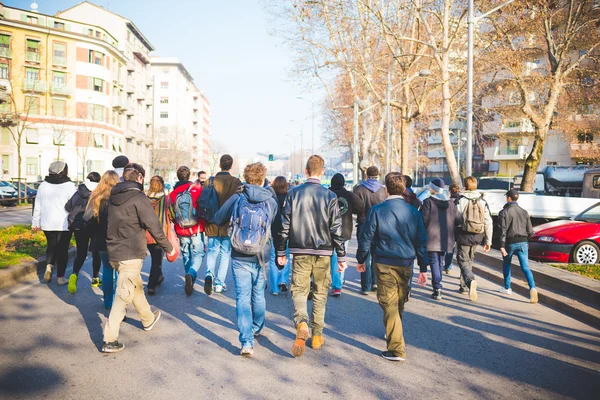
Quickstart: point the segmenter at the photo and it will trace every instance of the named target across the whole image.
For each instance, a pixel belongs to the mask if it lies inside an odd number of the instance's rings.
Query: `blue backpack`
[[[174,209],[175,219],[175,223],[182,228],[189,228],[194,226],[198,224],[198,219],[196,213],[196,211],[193,206],[192,196],[190,191],[193,185],[190,185],[187,189],[177,195],[173,209]]]
[[[264,201],[259,203],[251,203],[245,195],[241,194],[233,209],[229,229],[231,244],[233,249],[240,253],[251,255],[257,255],[263,252],[267,244],[270,237],[271,216],[268,201]]]
[[[214,223],[214,218],[219,209],[219,205],[218,196],[216,189],[214,185],[214,178],[210,178],[209,183],[206,187],[204,187],[198,200],[197,208],[199,217],[209,223]]]

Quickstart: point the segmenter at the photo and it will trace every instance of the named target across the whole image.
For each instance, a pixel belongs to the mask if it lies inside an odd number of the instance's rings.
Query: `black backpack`
[[[219,208],[218,194],[214,185],[214,176],[209,181],[208,185],[204,187],[198,200],[197,209],[197,213],[199,217],[209,223],[214,223],[214,218]]]
[[[82,198],[77,191],[73,196],[71,200],[74,200],[74,203],[72,204],[72,208],[68,215],[68,229],[71,231],[78,231],[82,230],[86,228],[87,223],[83,218],[85,211],[89,198]]]

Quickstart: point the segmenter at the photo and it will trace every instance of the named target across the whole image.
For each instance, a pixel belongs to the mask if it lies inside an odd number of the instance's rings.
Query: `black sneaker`
[[[147,288],[147,294],[150,296],[152,296],[156,294],[156,289],[154,288]]]
[[[161,316],[161,312],[162,311],[158,310],[154,312],[154,316],[155,316],[154,320],[149,326],[145,327],[144,328],[145,331],[149,331],[152,330],[152,329]]]
[[[437,289],[439,290],[434,290],[431,297],[435,300],[440,300],[442,299],[442,295],[441,290]]]
[[[164,281],[165,280],[164,275],[161,274],[156,284],[159,285],[161,285]]]
[[[193,293],[194,287],[193,289],[194,283],[193,279],[191,275],[192,274],[186,274],[185,277],[185,286],[184,290],[186,295],[190,297]]]
[[[102,352],[105,353],[116,353],[121,351],[125,348],[124,344],[116,340],[112,342],[103,342],[102,348]]]
[[[208,274],[207,276],[206,274],[204,285],[204,290],[207,295],[211,295],[213,292],[213,279],[212,275]]]
[[[463,295],[468,293],[468,289],[466,288],[461,287],[460,289],[459,287],[458,293],[463,294]]]
[[[288,289],[287,284],[283,283],[279,285],[280,292],[284,293],[288,292]]]
[[[385,351],[381,353],[381,356],[386,360],[398,362],[399,361],[405,361],[405,358],[398,356],[393,353],[389,351]]]

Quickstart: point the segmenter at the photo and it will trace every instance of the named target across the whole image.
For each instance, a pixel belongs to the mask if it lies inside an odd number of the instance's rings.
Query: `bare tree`
[[[225,149],[223,145],[219,142],[213,139],[209,145],[209,175],[214,176],[219,170],[219,164],[221,156],[225,153]]]
[[[192,143],[188,133],[176,127],[165,134],[155,130],[151,161],[153,170],[158,171],[160,175],[170,179],[170,175],[181,165],[190,165],[192,157]]]

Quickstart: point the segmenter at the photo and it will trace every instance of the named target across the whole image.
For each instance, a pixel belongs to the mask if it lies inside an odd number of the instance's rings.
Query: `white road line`
[[[35,282],[33,283],[28,285],[17,290],[13,292],[0,297],[0,301],[4,300],[4,299],[9,297],[20,292],[25,290],[35,285],[40,284],[40,282]]]

